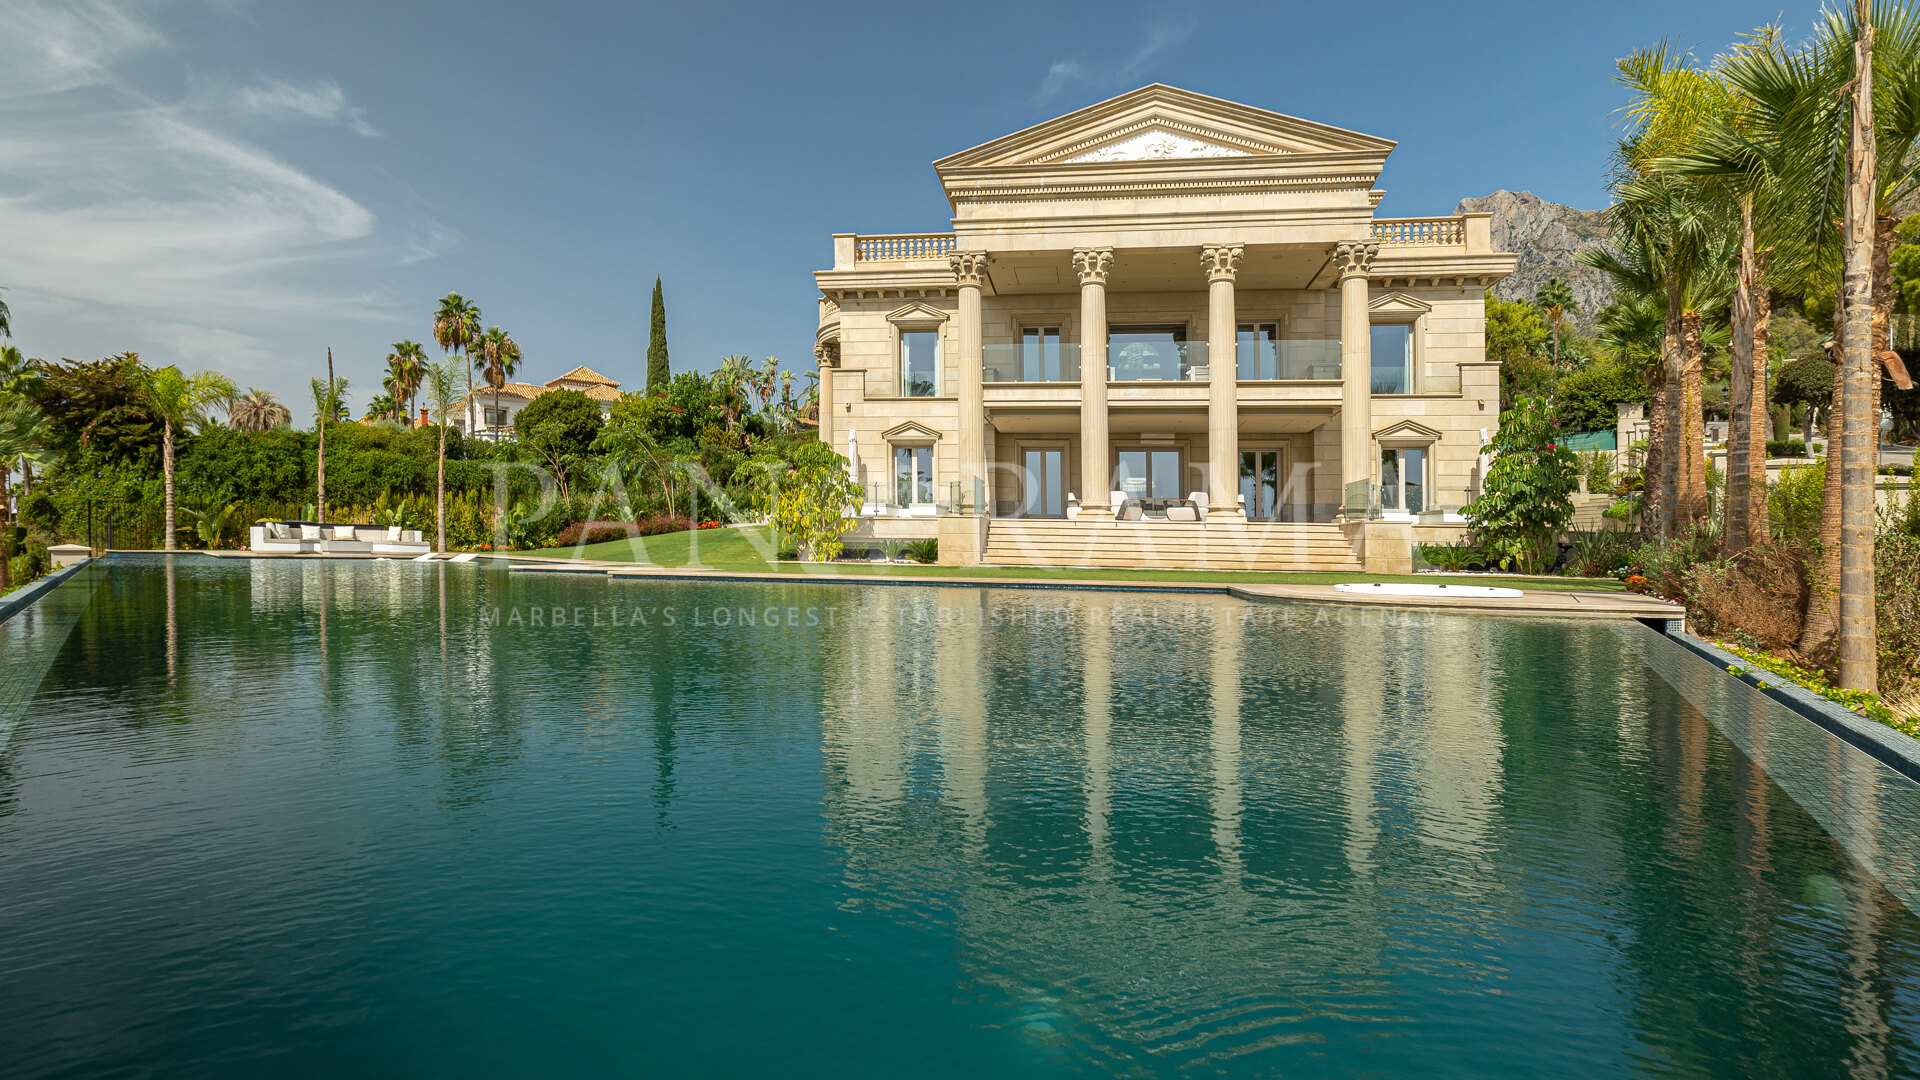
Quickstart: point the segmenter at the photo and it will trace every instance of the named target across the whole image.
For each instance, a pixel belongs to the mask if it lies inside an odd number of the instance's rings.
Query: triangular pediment
[[[908,421],[881,432],[882,439],[890,443],[930,443],[940,440],[940,433],[917,422]]]
[[[1409,419],[1400,421],[1374,433],[1375,441],[1389,441],[1398,440],[1415,443],[1437,441],[1443,436],[1441,432]]]
[[[920,325],[943,322],[950,318],[949,313],[922,302],[915,301],[892,310],[886,317],[889,322],[899,324],[903,323]]]
[[[1389,292],[1373,298],[1369,302],[1370,314],[1391,316],[1400,315],[1415,317],[1429,313],[1432,309],[1431,305],[1414,297],[1398,292]]]
[[[1058,164],[1085,165],[1353,152],[1388,153],[1394,142],[1156,83],[1003,137],[935,162],[937,169]]]

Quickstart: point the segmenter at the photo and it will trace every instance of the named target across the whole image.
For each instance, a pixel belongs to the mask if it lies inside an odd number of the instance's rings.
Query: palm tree
[[[236,430],[247,432],[265,432],[291,422],[291,412],[272,392],[250,387],[246,392],[236,397],[229,411],[229,421]]]
[[[0,336],[11,338],[10,310],[4,300],[0,298]],[[0,293],[5,291],[1,288]]]
[[[736,426],[745,403],[745,397],[750,389],[757,391],[759,385],[755,371],[745,355],[736,354],[724,357],[714,376],[713,384],[720,393],[728,431],[732,431]]]
[[[433,320],[433,333],[436,341],[446,354],[461,355],[468,351],[481,334],[481,312],[477,306],[457,293],[450,292],[440,303]],[[474,389],[470,370],[467,377],[466,392],[470,396]]]
[[[45,364],[41,359],[24,357],[18,349],[10,346],[0,346],[0,400],[19,397],[33,402],[45,382]],[[19,456],[19,466],[22,472],[23,489],[31,490],[33,475],[30,455]],[[11,459],[0,456],[0,463],[10,464]]]
[[[394,344],[387,360],[397,393],[392,394],[397,402],[404,400],[406,406],[404,419],[410,426],[416,413],[414,405],[425,373],[426,360],[423,346],[408,339]]]
[[[235,395],[235,385],[225,375],[212,371],[199,371],[188,377],[175,366],[170,365],[159,369],[144,371],[141,380],[141,396],[153,415],[162,422],[162,461],[164,480],[164,548],[171,551],[177,547],[174,487],[174,450],[176,429],[206,422],[206,410],[213,405],[231,403]]]
[[[517,372],[522,356],[520,348],[506,332],[494,325],[477,337],[469,348],[469,355],[475,368],[482,370],[485,382],[493,389],[495,414],[500,413],[499,393],[509,378]]]
[[[1551,358],[1555,368],[1559,367],[1558,349],[1564,316],[1577,307],[1570,286],[1561,278],[1552,275],[1536,293],[1535,304],[1547,318],[1552,337]]]
[[[11,587],[12,528],[10,518],[10,464],[17,460],[23,461],[43,450],[51,436],[51,431],[38,407],[23,396],[0,393],[0,463],[5,463],[0,469],[0,593]]]
[[[324,523],[326,516],[326,431],[329,425],[348,419],[347,406],[348,380],[334,375],[333,362],[330,346],[327,351],[328,375],[327,380],[313,379],[311,385],[315,403],[315,424],[318,440],[316,463],[316,515],[318,521]]]
[[[350,419],[348,400],[350,392],[350,382],[344,377],[337,377],[332,380],[333,385],[330,393],[325,379],[316,378],[309,380],[314,400],[314,419],[317,431],[325,417],[325,423],[338,423]]]
[[[451,362],[427,363],[424,372],[424,382],[429,407],[438,431],[438,445],[436,475],[436,504],[437,550],[444,554],[446,550],[445,476],[446,429],[456,402],[456,369]]]

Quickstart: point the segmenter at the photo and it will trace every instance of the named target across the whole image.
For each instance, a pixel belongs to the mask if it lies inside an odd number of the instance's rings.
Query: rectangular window
[[[1055,382],[1062,381],[1060,337],[1060,327],[1027,327],[1022,331],[1021,382]]]
[[[1180,452],[1176,450],[1141,450],[1120,450],[1115,478],[1116,489],[1129,498],[1180,498]]]
[[[1240,455],[1240,495],[1244,498],[1246,515],[1251,520],[1272,520],[1277,517],[1279,506],[1278,502],[1280,467],[1280,450],[1243,450]]]
[[[1064,517],[1063,451],[1058,449],[1028,449],[1023,451],[1025,495],[1024,515],[1037,517]]]
[[[902,396],[923,397],[935,396],[938,388],[939,331],[903,331],[900,335],[900,355]]]
[[[498,408],[492,407],[484,407],[484,423],[490,427],[504,427],[507,423],[507,410],[503,407]]]
[[[1240,323],[1237,329],[1237,379],[1242,380],[1274,380],[1282,377],[1279,370],[1278,326],[1274,323]]]
[[[1381,451],[1381,505],[1383,509],[1419,513],[1424,509],[1424,448],[1398,448],[1386,447]]]
[[[1376,324],[1371,327],[1370,348],[1371,352],[1372,394],[1404,394],[1413,392],[1412,325],[1400,323],[1396,324]]]
[[[895,447],[896,506],[926,505],[933,503],[932,447]]]

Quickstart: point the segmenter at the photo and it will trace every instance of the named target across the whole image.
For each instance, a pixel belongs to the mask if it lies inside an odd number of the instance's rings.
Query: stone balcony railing
[[[860,262],[944,259],[955,251],[956,237],[953,233],[937,234],[906,234],[864,235],[855,237],[855,259]]]
[[[1463,216],[1437,218],[1404,218],[1376,219],[1372,221],[1370,237],[1373,242],[1383,245],[1462,246],[1466,244],[1466,220]]]

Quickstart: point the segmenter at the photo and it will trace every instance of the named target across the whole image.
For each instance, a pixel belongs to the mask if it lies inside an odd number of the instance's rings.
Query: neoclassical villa
[[[1480,447],[1498,419],[1498,370],[1484,358],[1484,290],[1512,270],[1516,257],[1492,250],[1488,216],[1378,219],[1376,182],[1394,142],[1155,84],[936,161],[953,216],[951,233],[833,236],[833,267],[818,272],[822,436],[848,457],[867,493],[858,540],[938,535],[944,563],[1406,568],[1413,543],[1457,536],[1481,471]]]

